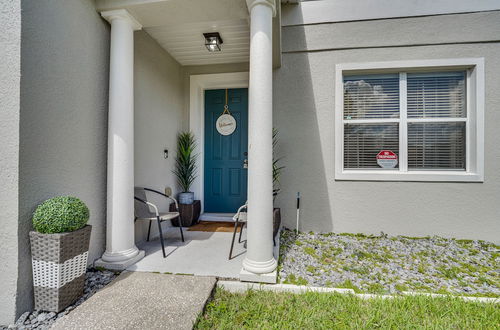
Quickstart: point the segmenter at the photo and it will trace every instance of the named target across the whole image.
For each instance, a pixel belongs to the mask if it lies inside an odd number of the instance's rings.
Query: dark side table
[[[200,215],[201,209],[201,204],[200,200],[196,200],[191,204],[179,204],[179,212],[183,227],[189,227],[197,223]],[[179,227],[178,219],[174,219],[172,222],[173,226]],[[175,205],[173,202],[170,206],[171,213],[176,211]]]

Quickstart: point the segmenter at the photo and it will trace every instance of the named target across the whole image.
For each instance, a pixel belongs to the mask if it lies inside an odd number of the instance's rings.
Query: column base
[[[242,265],[243,263],[243,269],[244,269],[252,273],[258,274],[269,273],[273,272],[277,267],[277,262],[275,258],[273,257],[270,259],[266,261],[257,261],[250,259],[247,257],[243,260]]]
[[[243,268],[240,272],[240,281],[244,282],[248,282],[265,283],[273,284],[277,283],[277,270],[275,270],[269,273],[257,274],[248,271]]]
[[[106,261],[101,258],[95,261],[94,264],[95,267],[100,267],[112,270],[124,270],[130,266],[134,264],[140,260],[145,256],[145,251],[141,250],[139,250],[137,254],[134,256],[128,259],[117,261]]]

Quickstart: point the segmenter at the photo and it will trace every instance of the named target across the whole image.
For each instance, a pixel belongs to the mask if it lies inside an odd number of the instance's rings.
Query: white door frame
[[[205,74],[201,75],[194,75],[190,76],[190,96],[189,119],[189,128],[196,138],[198,142],[198,175],[192,186],[192,190],[195,194],[195,198],[201,200],[201,213],[204,212],[204,132],[204,111],[205,113],[204,91],[214,89],[237,88],[248,88],[249,84],[249,72],[235,72],[233,73]]]

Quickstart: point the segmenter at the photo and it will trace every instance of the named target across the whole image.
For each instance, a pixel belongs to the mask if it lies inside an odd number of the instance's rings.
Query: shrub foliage
[[[175,167],[173,172],[177,179],[177,182],[183,192],[188,192],[192,184],[196,178],[197,166],[196,162],[197,158],[197,154],[195,154],[196,145],[196,140],[194,136],[191,132],[182,132],[178,135],[177,150],[177,154]]]
[[[49,199],[38,206],[34,213],[32,221],[35,230],[41,233],[58,233],[75,231],[85,226],[89,218],[89,210],[85,203],[76,197],[66,196],[62,196]]]

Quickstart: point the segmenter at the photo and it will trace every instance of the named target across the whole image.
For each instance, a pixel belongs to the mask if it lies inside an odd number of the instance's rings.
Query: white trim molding
[[[345,0],[330,0],[328,1],[302,1],[295,5],[290,5],[282,6],[282,26],[286,26],[354,21],[397,18],[437,15],[465,13],[498,10],[500,9],[500,1],[496,0],[424,0],[412,1],[390,0],[365,0],[361,1]]]
[[[137,21],[126,9],[118,9],[114,10],[106,11],[101,12],[101,16],[107,21],[111,24],[113,20],[117,19],[121,19],[127,21],[132,27],[134,31],[143,29],[142,28],[142,24]]]
[[[206,74],[200,75],[194,75],[190,76],[190,95],[189,118],[189,128],[199,142],[198,144],[199,164],[199,174],[192,187],[196,198],[202,201],[202,214],[204,210],[204,134],[205,130],[204,125],[204,90],[232,88],[248,88],[249,84],[249,72],[237,72],[235,73]]]
[[[461,58],[456,59],[419,60],[380,62],[337,64],[335,79],[335,180],[393,181],[425,181],[448,182],[484,182],[484,109],[485,93],[484,58]],[[350,120],[344,120],[343,112],[344,104],[344,92],[343,79],[345,75],[364,74],[399,73],[405,76],[405,72],[417,72],[463,70],[467,71],[466,86],[467,95],[466,156],[466,171],[440,170],[422,170],[408,171],[405,167],[406,162],[398,169],[372,169],[348,170],[344,169],[344,123]],[[406,129],[401,129],[400,134],[400,141],[406,142]],[[383,119],[384,122],[399,121],[401,119]],[[372,122],[377,121],[372,119],[355,121],[359,123],[367,121]],[[406,112],[406,101],[400,111]],[[404,115],[403,126],[409,120]],[[446,121],[457,121],[465,119],[446,119]],[[400,98],[406,100],[406,93]],[[399,157],[407,157],[404,152]],[[440,121],[440,119],[432,119],[432,121]]]

